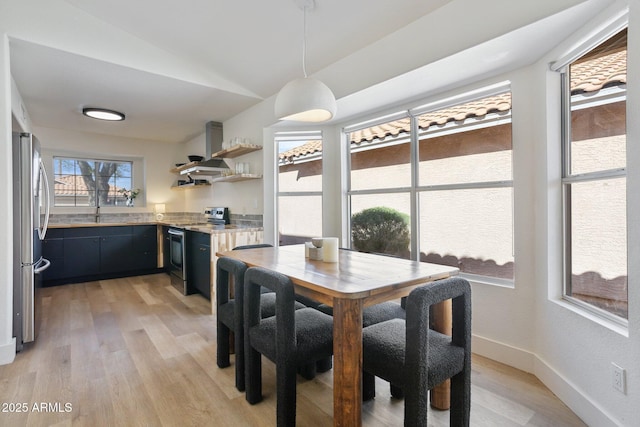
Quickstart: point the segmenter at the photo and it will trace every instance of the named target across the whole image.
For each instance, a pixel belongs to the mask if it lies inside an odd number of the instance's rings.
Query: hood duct
[[[197,175],[218,175],[230,169],[223,159],[219,158],[211,158],[212,154],[222,151],[223,135],[223,130],[222,123],[211,121],[206,123],[205,138],[205,160],[187,169],[182,170],[180,173],[184,175],[188,174]]]

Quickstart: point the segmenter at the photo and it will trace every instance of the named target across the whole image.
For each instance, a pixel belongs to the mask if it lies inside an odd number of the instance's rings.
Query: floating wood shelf
[[[171,189],[176,190],[181,190],[192,189],[198,187],[204,187],[211,186],[211,183],[201,183],[197,184],[193,183],[188,183],[190,184],[176,185],[172,186]]]
[[[235,182],[247,180],[258,179],[262,178],[262,175],[256,174],[235,174],[231,175],[214,178],[212,181],[213,183],[220,182]]]
[[[240,144],[230,148],[222,150],[212,154],[211,158],[233,158],[256,151],[261,150],[263,147],[259,145],[251,144]]]
[[[200,162],[190,162],[178,167],[177,167],[170,169],[170,172],[173,173],[179,173],[184,170],[197,166]]]

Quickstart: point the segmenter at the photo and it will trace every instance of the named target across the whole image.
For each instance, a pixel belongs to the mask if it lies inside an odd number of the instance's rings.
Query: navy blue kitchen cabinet
[[[132,245],[133,249],[132,258],[132,269],[137,270],[147,270],[157,268],[158,260],[158,228],[154,225],[142,225],[133,227],[132,234]]]
[[[210,301],[211,297],[211,249],[210,242],[211,236],[207,233],[196,232],[188,231],[186,237],[187,245],[187,281],[190,287],[196,290]]]
[[[127,226],[105,226],[62,228],[50,229],[43,244],[43,255],[52,262],[52,266],[43,272],[43,285],[47,286],[155,273],[160,271],[157,267],[157,258],[158,250],[156,225]]]
[[[42,256],[51,262],[51,264],[47,270],[42,274],[46,274],[46,277],[52,280],[61,278],[65,276],[64,267],[64,235],[62,229],[48,229],[45,239],[42,243]]]
[[[166,274],[170,274],[170,238],[169,231],[170,227],[166,226],[162,226],[162,236],[163,242],[162,246],[163,264],[163,268]]]
[[[100,240],[98,236],[90,237],[77,237],[64,239],[64,277],[81,277],[96,274],[100,268]]]
[[[131,227],[104,227],[107,229],[102,231],[100,239],[100,274],[108,274],[128,271],[133,268],[133,237],[131,233]]]

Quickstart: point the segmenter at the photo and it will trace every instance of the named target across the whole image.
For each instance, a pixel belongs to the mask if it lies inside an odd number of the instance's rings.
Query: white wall
[[[628,279],[630,316],[628,331],[598,319],[587,316],[561,301],[562,283],[561,196],[559,182],[561,170],[559,155],[560,146],[559,99],[555,95],[560,75],[549,71],[548,63],[565,54],[572,44],[586,36],[624,6],[622,1],[605,13],[533,67],[529,84],[530,95],[539,98],[546,94],[547,100],[546,107],[531,111],[530,122],[545,124],[532,130],[532,138],[548,144],[536,144],[532,165],[538,172],[534,175],[536,203],[533,207],[536,214],[535,228],[537,239],[535,250],[536,313],[535,317],[536,333],[535,349],[536,357],[536,374],[544,381],[575,411],[592,425],[634,425],[637,421],[636,403],[640,400],[638,385],[639,376],[637,358],[639,342],[637,332],[640,326],[637,315],[633,317],[634,309],[640,301],[636,284],[639,270],[633,250],[640,242],[632,218],[638,217],[638,185],[638,174],[640,162],[635,142],[639,135],[634,114],[640,102],[637,86],[629,85],[627,102],[628,180],[627,186],[628,202],[628,230],[629,252]],[[634,45],[634,32],[640,24],[636,10],[631,16],[629,26],[628,67],[627,76],[636,75],[639,63],[633,58],[639,47]],[[611,362],[628,369],[628,394],[624,395],[612,389]],[[539,99],[540,106],[544,107],[544,99]],[[631,3],[632,9],[638,7],[637,3]]]
[[[0,212],[0,229],[5,230],[5,238],[0,239],[0,271],[4,272],[0,278],[0,365],[12,362],[15,356],[15,340],[12,336],[13,312],[13,235],[12,161],[11,116],[11,83],[8,38],[0,27],[0,199],[6,202]]]
[[[184,193],[185,211],[201,213],[205,207],[228,207],[232,215],[251,215],[262,214],[263,210],[262,197],[262,179],[233,182],[222,182],[214,183],[209,187],[205,187],[178,191]],[[246,162],[250,163],[252,174],[263,174],[263,151],[257,151],[232,159],[225,159],[226,163],[234,170],[236,162]],[[207,136],[203,133],[184,144],[180,150],[184,155],[184,161],[188,161],[186,155],[205,155],[206,151],[205,142]],[[226,123],[223,128],[223,140],[227,141],[234,137],[249,138],[253,144],[262,145],[262,136],[247,133],[242,129],[232,127],[228,129]],[[206,176],[193,176],[194,179],[212,179]]]
[[[119,213],[153,212],[154,203],[165,203],[167,212],[183,211],[184,199],[182,192],[169,189],[177,177],[169,171],[177,161],[173,160],[179,157],[180,145],[176,144],[117,137],[99,134],[78,132],[51,128],[34,127],[33,132],[39,139],[43,148],[43,160],[49,176],[53,178],[52,161],[52,155],[74,155],[103,158],[111,158],[117,153],[117,157],[127,157],[139,159],[144,171],[134,171],[136,182],[144,182],[144,185],[135,184],[136,187],[143,188],[144,192],[137,198],[135,207],[101,207],[102,213]],[[52,214],[71,213],[93,213],[95,208],[86,208],[52,207]]]

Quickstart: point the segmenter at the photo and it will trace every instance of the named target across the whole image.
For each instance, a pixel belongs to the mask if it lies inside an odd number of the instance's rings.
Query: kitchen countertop
[[[49,223],[47,227],[51,229],[60,228],[71,228],[94,227],[122,226],[143,225],[157,225],[157,222],[101,222],[99,223]]]
[[[218,234],[226,232],[234,232],[257,231],[261,231],[264,229],[262,227],[240,226],[230,224],[223,226],[210,224],[196,223],[181,224],[171,223],[162,223],[161,225],[169,226],[184,229],[189,231],[193,231],[211,234]]]
[[[212,234],[216,234],[225,232],[258,231],[262,231],[262,227],[241,226],[230,224],[223,227],[217,225],[189,222],[185,223],[175,222],[120,222],[116,223],[112,222],[101,222],[99,223],[61,223],[49,224],[49,228],[71,228],[94,227],[126,226],[145,225],[156,225],[169,226],[186,230]]]

